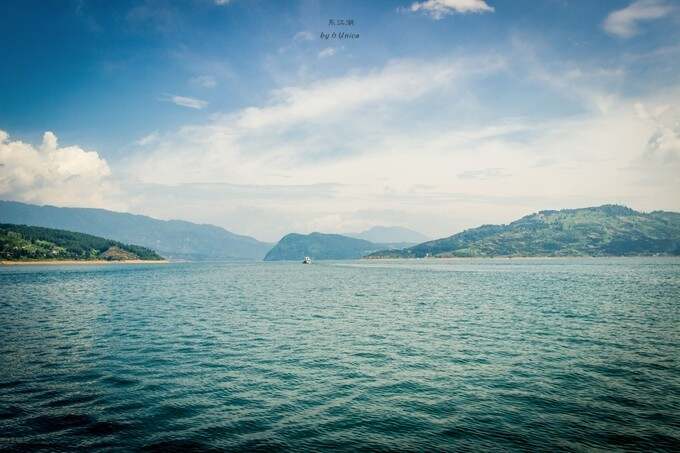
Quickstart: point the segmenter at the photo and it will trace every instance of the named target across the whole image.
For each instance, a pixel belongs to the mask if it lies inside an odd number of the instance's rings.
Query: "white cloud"
[[[208,102],[200,99],[190,97],[175,95],[169,95],[166,97],[162,98],[162,100],[171,102],[179,106],[200,110],[208,106]]]
[[[156,131],[153,132],[141,138],[135,142],[137,145],[144,146],[149,145],[155,143],[160,139],[160,134]]]
[[[318,53],[318,58],[322,59],[325,58],[335,55],[336,51],[333,47],[329,47],[322,50]]]
[[[614,11],[608,15],[603,24],[604,30],[613,35],[623,38],[630,38],[640,33],[638,22],[647,21],[661,18],[672,12],[672,7],[668,5],[662,0],[637,0],[621,10]]]
[[[37,147],[17,140],[11,141],[7,133],[0,129],[0,186],[0,197],[4,198],[37,203],[51,203],[63,205],[123,208],[124,204],[117,202],[118,188],[111,180],[111,172],[107,163],[97,152],[84,150],[77,146],[59,147],[56,135],[51,132],[45,132],[41,145]]]
[[[227,5],[232,1],[230,0],[214,0],[215,5],[222,6]]]
[[[409,9],[412,12],[416,12],[421,11],[436,20],[439,20],[448,15],[456,13],[480,13],[493,12],[494,8],[488,5],[485,0],[427,0],[422,2],[414,2]]]
[[[200,75],[202,76],[197,76],[190,79],[190,83],[195,86],[203,88],[213,88],[217,86],[217,82],[214,76],[206,75]]]
[[[301,31],[297,33],[294,36],[293,40],[297,42],[302,41],[309,41],[313,40],[314,37],[312,33],[308,31]]]

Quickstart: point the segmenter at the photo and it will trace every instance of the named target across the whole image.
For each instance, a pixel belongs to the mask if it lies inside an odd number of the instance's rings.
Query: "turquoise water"
[[[194,450],[475,450],[680,450],[680,259],[630,258],[624,259],[509,259],[317,262],[309,266],[293,263],[183,263],[164,265],[0,268],[0,448],[187,451]]]

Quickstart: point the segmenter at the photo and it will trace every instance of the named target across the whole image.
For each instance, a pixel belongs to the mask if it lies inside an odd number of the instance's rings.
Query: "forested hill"
[[[126,244],[86,234],[62,230],[22,225],[6,224],[0,224],[0,260],[107,260],[114,261],[137,260],[164,260],[156,252],[144,247]]]
[[[292,233],[285,236],[266,254],[265,261],[291,260],[302,260],[306,255],[315,260],[332,259],[340,260],[345,259],[355,259],[377,250],[385,248],[385,244],[378,245],[367,241],[336,234],[324,234],[315,232],[307,235]]]
[[[402,250],[386,250],[369,254],[367,258],[401,258],[433,256],[438,257],[544,256],[622,256],[645,255],[680,255],[680,213],[660,211],[644,213],[619,205],[604,205],[590,208],[541,211],[524,217],[507,225],[485,225],[467,230],[446,238],[430,241]]]

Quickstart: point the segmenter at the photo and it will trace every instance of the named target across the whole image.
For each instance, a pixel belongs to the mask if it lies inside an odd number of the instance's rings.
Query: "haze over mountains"
[[[432,239],[416,231],[406,228],[395,226],[375,226],[360,233],[346,233],[342,235],[346,236],[361,239],[375,243],[388,243],[392,244],[405,243],[418,244]]]
[[[178,220],[161,220],[141,215],[136,215],[99,209],[40,206],[10,201],[0,201],[0,223],[21,224],[66,230],[94,235],[121,242],[135,244],[150,248],[167,258],[176,259],[206,260],[243,259],[262,259],[272,246],[248,236],[235,234],[214,225],[199,224]]]

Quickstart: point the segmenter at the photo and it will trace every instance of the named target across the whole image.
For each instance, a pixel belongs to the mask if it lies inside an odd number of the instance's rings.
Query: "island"
[[[375,251],[385,248],[385,244],[380,245],[362,239],[358,239],[336,234],[326,234],[315,232],[306,235],[302,234],[292,233],[285,236],[268,252],[264,259],[266,261],[278,261],[287,260],[300,261],[307,256],[315,260],[333,260],[356,259]]]
[[[0,224],[0,263],[5,265],[12,264],[71,264],[122,263],[163,263],[168,261],[151,249],[135,245],[124,244],[116,241],[86,234],[63,230],[23,225],[7,224]]]

